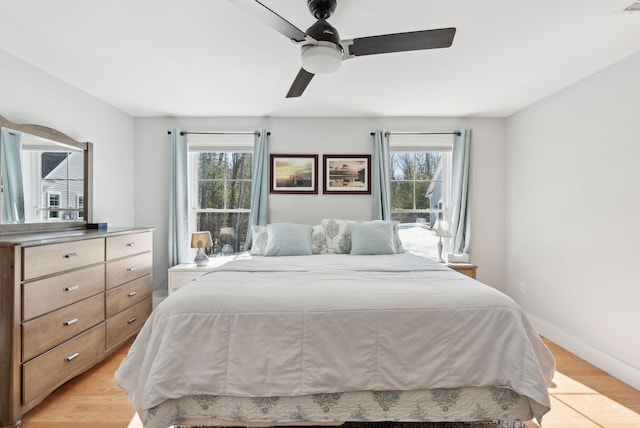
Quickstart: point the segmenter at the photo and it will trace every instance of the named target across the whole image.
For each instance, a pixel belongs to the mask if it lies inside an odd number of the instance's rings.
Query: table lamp
[[[213,246],[211,235],[209,231],[201,231],[192,233],[191,248],[197,248],[197,253],[194,262],[199,266],[206,266],[209,262],[209,258],[203,249]]]
[[[450,238],[452,236],[450,230],[449,223],[445,220],[439,219],[435,221],[434,229],[436,234],[439,238],[438,245],[438,258],[435,262],[442,263],[445,261],[442,257],[443,246],[442,237]]]
[[[232,254],[234,250],[232,246],[228,243],[228,238],[223,238],[223,236],[229,236],[232,238],[236,237],[235,236],[235,229],[232,227],[222,227],[220,230],[220,236],[224,244],[222,248],[222,254],[226,256]]]

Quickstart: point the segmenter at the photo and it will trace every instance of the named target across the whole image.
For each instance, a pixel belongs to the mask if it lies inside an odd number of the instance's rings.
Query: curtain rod
[[[461,132],[457,131],[453,132],[398,132],[388,131],[384,133],[387,135],[395,134],[400,135],[453,135],[460,136]],[[375,132],[371,132],[372,137],[374,134],[375,136]]]
[[[180,135],[196,134],[203,135],[224,135],[228,134],[235,135],[260,135],[260,131],[249,131],[227,132],[196,132],[182,131],[181,130]],[[268,136],[271,135],[270,131],[266,133]],[[168,134],[172,134],[172,131],[168,131]]]

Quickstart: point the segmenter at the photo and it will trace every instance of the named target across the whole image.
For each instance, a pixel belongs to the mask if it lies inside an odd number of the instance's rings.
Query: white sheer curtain
[[[182,135],[182,130],[174,128],[171,133],[171,143],[169,201],[169,242],[168,255],[169,267],[182,263],[189,262],[190,241],[188,223],[188,188],[187,165],[187,139],[185,135]]]

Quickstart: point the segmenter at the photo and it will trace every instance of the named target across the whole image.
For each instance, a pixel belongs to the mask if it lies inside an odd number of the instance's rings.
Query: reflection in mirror
[[[0,117],[2,123],[0,145],[0,224],[1,230],[37,230],[37,226],[24,229],[20,225],[29,225],[41,223],[53,223],[80,226],[88,220],[90,209],[90,177],[91,143],[79,143],[53,129],[31,125],[16,125]]]
[[[6,177],[6,187],[3,186],[3,197],[2,224],[18,224],[48,221],[75,221],[83,219],[84,195],[84,150],[32,135],[2,127],[2,177]]]

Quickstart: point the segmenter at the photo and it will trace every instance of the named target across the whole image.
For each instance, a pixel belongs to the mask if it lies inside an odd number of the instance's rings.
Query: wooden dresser
[[[139,331],[152,310],[151,287],[153,230],[145,228],[121,228],[102,231],[94,230],[76,230],[0,236],[0,421],[4,427],[18,426],[22,415],[46,398],[51,392],[70,379],[94,366]]]

